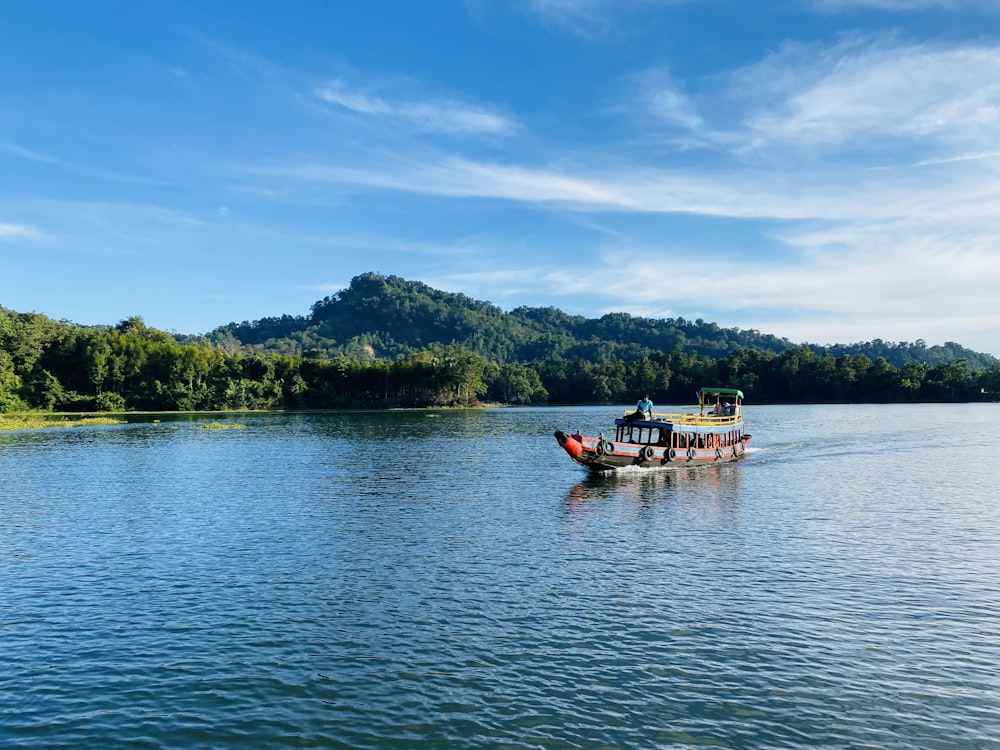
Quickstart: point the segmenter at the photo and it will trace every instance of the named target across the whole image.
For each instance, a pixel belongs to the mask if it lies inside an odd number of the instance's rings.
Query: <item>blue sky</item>
[[[618,310],[644,316],[697,318],[820,344],[870,340],[956,342],[1000,356],[1000,4],[993,0],[369,0],[61,2],[5,3],[0,21],[0,305],[84,324],[112,324],[135,314],[161,329],[200,334],[226,322],[308,312],[310,305],[367,271],[396,275],[500,305],[554,306],[589,318]]]

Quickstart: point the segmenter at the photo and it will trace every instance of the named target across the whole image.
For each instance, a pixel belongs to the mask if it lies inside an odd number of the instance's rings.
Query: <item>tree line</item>
[[[344,356],[357,360],[394,359],[415,353],[436,342],[461,345],[499,364],[539,362],[551,357],[586,360],[603,365],[638,359],[647,351],[672,352],[678,348],[718,359],[743,348],[779,354],[799,346],[791,341],[751,329],[725,328],[700,319],[692,321],[682,317],[653,319],[616,312],[589,319],[553,308],[520,307],[507,312],[492,304],[390,275],[367,273],[354,277],[348,287],[315,303],[307,316],[285,315],[223,326],[207,334],[210,341],[225,347],[263,353],[332,357]],[[877,339],[871,342],[830,346],[808,345],[817,356],[828,350],[835,355],[864,354],[873,361],[882,356],[898,368],[911,361],[936,365],[966,359],[974,371],[999,363],[996,358],[967,349],[954,342],[929,347],[923,342],[885,342]]]
[[[884,356],[820,353],[805,345],[778,352],[739,347],[718,358],[679,346],[670,351],[641,350],[632,356],[592,358],[552,355],[530,361],[495,361],[461,344],[428,343],[424,348],[393,358],[353,358],[319,351],[301,355],[255,352],[203,338],[181,342],[169,333],[150,328],[137,316],[110,327],[83,327],[34,313],[17,313],[0,308],[0,412],[31,410],[85,411],[374,408],[478,405],[485,401],[517,405],[539,404],[630,403],[645,393],[659,403],[687,403],[702,385],[741,388],[754,403],[908,402],[997,400],[1000,395],[1000,365],[972,368],[966,359],[936,364],[911,361],[897,367]]]

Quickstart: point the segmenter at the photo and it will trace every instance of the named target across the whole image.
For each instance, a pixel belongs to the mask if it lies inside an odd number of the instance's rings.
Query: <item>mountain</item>
[[[207,339],[226,347],[273,353],[342,355],[354,360],[393,359],[413,353],[435,343],[461,345],[498,363],[535,362],[554,356],[603,363],[618,359],[632,359],[649,350],[665,352],[681,349],[719,359],[734,350],[744,348],[777,354],[803,345],[752,329],[726,328],[701,320],[689,321],[682,318],[645,318],[614,312],[595,319],[570,315],[553,307],[520,307],[508,312],[488,302],[478,301],[465,295],[437,290],[423,283],[368,272],[354,278],[346,289],[314,303],[308,316],[287,315],[224,325],[208,334]],[[911,361],[935,365],[965,359],[973,370],[1000,364],[992,355],[974,352],[953,342],[929,347],[923,341],[894,343],[879,340],[827,347],[807,344],[815,353],[860,354],[874,360],[882,356],[898,368]]]

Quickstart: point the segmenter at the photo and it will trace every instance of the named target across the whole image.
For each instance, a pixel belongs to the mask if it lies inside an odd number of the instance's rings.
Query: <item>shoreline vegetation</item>
[[[0,307],[0,414],[61,412],[65,414],[417,408],[478,408],[487,405],[631,405],[645,393],[656,403],[686,404],[703,384],[740,389],[753,404],[971,402],[1000,400],[1000,363],[951,343],[943,347],[875,341],[851,350],[814,347],[684,319],[648,320],[615,313],[594,321],[567,316],[554,309],[521,309],[511,312],[391,277],[368,275],[354,279],[351,288],[314,306],[312,317],[227,326],[203,337],[182,337],[149,327],[137,316],[113,326],[82,326],[33,313],[16,313]]]
[[[153,424],[169,424],[174,421],[162,422],[161,417],[181,417],[212,416],[216,421],[200,423],[199,428],[209,430],[245,429],[247,424],[239,422],[221,422],[216,419],[225,415],[319,413],[330,411],[373,411],[368,409],[234,409],[224,410],[86,412],[33,411],[6,413],[0,412],[0,432],[25,429],[64,428],[84,426],[129,424],[129,418],[146,417]],[[440,412],[453,410],[506,408],[505,404],[481,403],[473,407],[459,406],[435,407],[405,407],[385,409],[376,409],[376,411],[421,411],[431,418],[441,416]]]
[[[0,414],[0,431],[48,428],[70,428],[80,426],[109,425],[125,424],[126,420],[118,419],[107,415],[95,416],[74,415],[66,413],[28,414],[20,413],[18,414]]]
[[[167,425],[186,420],[161,420],[161,417],[214,417],[213,421],[195,424],[198,428],[208,430],[231,430],[248,428],[247,423],[218,421],[219,416],[258,414],[300,414],[334,412],[362,412],[369,411],[392,412],[425,412],[428,418],[439,418],[442,412],[507,408],[513,405],[489,402],[485,402],[470,406],[429,406],[380,408],[362,407],[343,407],[330,409],[304,408],[235,409],[213,410],[135,410],[111,412],[86,412],[32,411],[0,413],[0,432],[21,430],[129,424],[131,418],[148,418],[149,423]],[[611,408],[629,409],[630,404],[598,403],[587,402],[576,404],[545,404],[541,406],[605,406]],[[998,399],[975,399],[959,403],[995,403]],[[811,405],[819,402],[782,402],[782,405]],[[889,402],[858,401],[845,403],[899,403]],[[906,403],[943,403],[938,401]],[[755,406],[775,405],[765,402]]]

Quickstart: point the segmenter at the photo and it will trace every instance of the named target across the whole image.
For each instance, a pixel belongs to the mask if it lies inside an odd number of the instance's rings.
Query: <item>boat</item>
[[[575,462],[594,472],[604,472],[628,467],[651,468],[697,467],[736,461],[744,457],[751,437],[745,430],[742,414],[744,393],[737,389],[705,386],[698,391],[698,404],[684,411],[672,413],[658,413],[627,410],[622,417],[615,419],[614,439],[606,438],[603,433],[593,437],[559,431],[554,433],[557,442]]]

